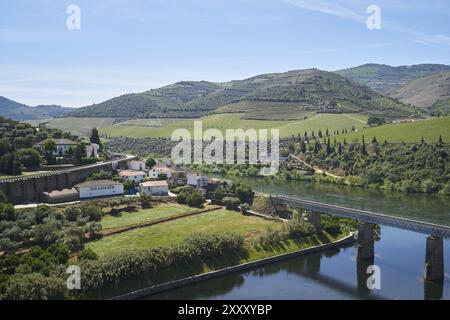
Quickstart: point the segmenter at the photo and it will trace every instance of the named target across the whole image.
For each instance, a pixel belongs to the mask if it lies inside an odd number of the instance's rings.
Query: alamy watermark
[[[371,5],[367,7],[366,13],[370,15],[367,19],[366,21],[366,25],[369,30],[381,30],[381,10],[379,6],[377,5]]]
[[[172,150],[171,155],[174,164],[226,164],[230,165],[237,164],[257,164],[262,166],[260,175],[272,175],[278,172],[280,159],[279,154],[279,129],[246,129],[226,129],[224,136],[221,130],[213,128],[203,131],[203,121],[194,121],[193,136],[189,130],[182,128],[177,129],[172,132],[171,140],[179,142]]]
[[[80,290],[81,288],[81,270],[79,266],[75,265],[71,265],[66,269],[66,273],[70,275],[69,276],[66,281],[66,285],[69,290]]]
[[[68,30],[80,30],[81,28],[81,10],[79,6],[71,4],[67,7],[66,12],[69,16],[66,21],[66,26]]]
[[[381,269],[379,266],[375,265],[369,265],[367,269],[367,274],[371,275],[367,278],[366,284],[368,289],[371,290],[380,290],[381,288]]]

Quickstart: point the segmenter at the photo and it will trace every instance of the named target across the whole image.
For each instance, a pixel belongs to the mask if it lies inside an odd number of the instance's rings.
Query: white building
[[[159,180],[161,181],[150,181],[144,182],[140,184],[140,192],[147,195],[156,196],[167,196],[169,191],[168,187],[168,183],[165,181]]]
[[[129,170],[141,171],[145,170],[145,161],[136,160],[132,160],[132,161],[127,162],[127,166]]]
[[[86,157],[91,157],[98,158],[99,145],[95,143],[91,143],[87,145],[86,144],[85,150],[86,148]]]
[[[190,173],[188,174],[187,175],[187,184],[195,187],[199,187],[203,188],[207,186],[208,184],[208,177],[199,175],[195,173]]]
[[[66,154],[68,150],[72,147],[73,148],[75,147],[77,143],[69,139],[53,139],[56,145],[56,149],[53,153],[54,156],[62,156]],[[44,146],[47,140],[45,140],[38,142],[35,146],[38,150],[44,151]]]
[[[161,173],[162,174],[166,174],[168,179],[169,178],[171,177],[171,171],[170,169],[166,167],[162,167],[158,168],[159,167],[155,167],[153,168],[148,170],[148,177],[152,179],[158,179]]]
[[[119,195],[123,194],[124,192],[123,184],[122,183],[110,180],[95,180],[93,181],[88,181],[77,184],[75,187],[79,193],[81,199],[99,197]]]
[[[146,177],[146,173],[143,171],[124,170],[124,171],[119,172],[119,177],[124,180],[132,181],[136,182],[140,182]]]

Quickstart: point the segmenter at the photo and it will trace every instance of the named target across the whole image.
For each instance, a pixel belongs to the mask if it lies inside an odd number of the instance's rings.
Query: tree
[[[0,172],[1,172],[8,175],[20,175],[21,173],[20,165],[18,161],[16,160],[16,156],[12,153],[8,153],[0,157]]]
[[[187,196],[186,200],[187,204],[191,207],[200,207],[203,205],[204,201],[202,194],[198,191],[195,191],[193,192]]]
[[[93,143],[100,145],[101,143],[98,130],[97,128],[92,128],[90,136],[90,142]]]
[[[82,209],[82,215],[85,217],[89,217],[89,220],[92,221],[101,221],[102,216],[103,214],[101,208],[96,205],[90,205]]]
[[[370,126],[377,126],[382,124],[385,123],[385,120],[382,118],[374,116],[372,116],[368,118],[367,124]]]
[[[46,156],[53,155],[53,153],[57,151],[57,146],[55,141],[51,138],[50,138],[45,141],[43,146]]]
[[[238,184],[236,187],[235,191],[237,198],[241,201],[239,202],[251,203],[252,199],[254,194],[252,190],[248,185],[242,184]]]
[[[17,156],[18,162],[28,169],[34,169],[39,167],[41,162],[41,158],[39,152],[36,150],[32,148],[27,148],[25,149],[21,149],[17,151]]]
[[[152,168],[156,165],[156,161],[152,158],[147,158],[146,161],[146,167],[148,168]]]
[[[365,142],[365,138],[363,134],[362,139],[362,149],[361,151],[363,155],[366,155],[367,154]]]
[[[0,143],[0,156],[4,156],[3,155],[12,151],[12,147],[10,143],[6,140],[1,140]]]

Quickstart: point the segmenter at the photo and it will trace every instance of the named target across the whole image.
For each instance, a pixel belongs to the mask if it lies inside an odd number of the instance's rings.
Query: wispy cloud
[[[365,16],[350,8],[339,4],[335,2],[320,0],[281,0],[286,3],[305,10],[313,11],[322,13],[338,17],[350,19],[359,22],[363,22],[367,19]]]
[[[355,9],[354,2],[350,2],[346,0],[335,1],[323,0],[280,0],[283,2],[304,10],[314,11],[333,16],[352,20],[358,22],[365,23],[368,15],[364,15],[365,11]],[[398,24],[383,18],[383,30],[397,32],[406,35],[407,40],[429,46],[431,45],[450,46],[450,36],[443,34],[429,34],[421,32],[407,26]],[[410,10],[417,6],[423,9],[423,3],[411,2],[406,3],[379,0],[378,3],[382,10],[386,8],[406,9]],[[367,2],[368,3],[358,3],[362,9],[366,4],[367,6],[371,3]],[[339,47],[337,50],[332,49],[322,52],[342,51]]]

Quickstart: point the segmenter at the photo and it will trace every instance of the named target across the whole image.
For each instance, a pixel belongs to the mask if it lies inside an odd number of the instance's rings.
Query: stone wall
[[[43,192],[47,192],[55,190],[61,190],[67,188],[72,188],[74,185],[83,181],[91,174],[102,170],[107,171],[113,170],[114,162],[117,162],[118,168],[126,168],[126,163],[131,160],[133,160],[137,157],[128,157],[121,159],[95,164],[71,168],[70,169],[48,172],[35,175],[26,176],[15,178],[0,180],[0,190],[7,196],[9,200],[16,204],[19,203],[25,203],[39,200],[39,195]]]

